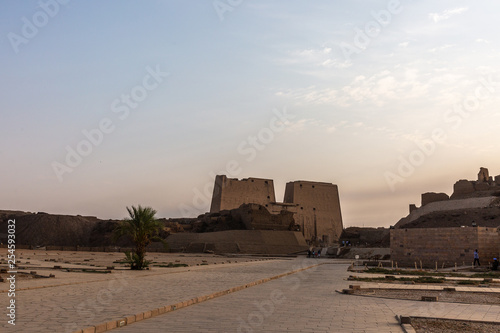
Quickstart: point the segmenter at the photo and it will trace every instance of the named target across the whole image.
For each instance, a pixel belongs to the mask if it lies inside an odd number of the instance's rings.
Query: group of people
[[[309,249],[307,252],[307,258],[319,258],[321,255],[321,249],[319,250]]]
[[[475,267],[477,262],[478,267],[479,265],[480,267],[479,255],[478,251],[476,248],[474,252],[474,257],[473,266]],[[498,268],[499,263],[497,258],[493,258],[493,262],[491,264],[491,269],[496,271]]]

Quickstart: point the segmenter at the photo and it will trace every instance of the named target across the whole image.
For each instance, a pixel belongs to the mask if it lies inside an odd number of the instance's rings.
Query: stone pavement
[[[37,289],[23,290],[16,291],[16,326],[7,323],[6,308],[10,299],[7,292],[0,293],[0,303],[3,310],[0,332],[71,332],[94,325],[143,312],[163,306],[180,302],[277,275],[294,270],[300,262],[282,259],[222,265],[196,266],[178,269],[166,268],[156,268],[151,271],[115,271],[111,274],[98,277],[94,274],[88,274],[89,283],[82,283],[82,273],[74,274],[74,278],[66,276],[59,284],[40,288],[40,280],[52,285],[57,279],[34,280]],[[26,282],[18,281],[22,288],[30,287]],[[6,282],[1,289],[8,287]],[[310,265],[318,263],[313,260]]]
[[[345,288],[349,282],[344,280],[349,274],[346,270],[347,265],[323,265],[315,268],[216,299],[195,305],[118,329],[116,332],[272,332],[403,332],[396,319],[396,315],[411,316],[437,317],[457,319],[495,321],[500,322],[500,306],[422,302],[353,296],[340,294],[334,290]]]
[[[395,315],[420,316],[495,321],[500,322],[500,306],[409,301],[347,295],[336,293],[353,282],[344,280],[351,274],[347,270],[348,264],[324,259],[309,259],[299,258],[291,260],[277,260],[199,267],[190,267],[182,270],[158,269],[148,272],[114,272],[107,280],[75,285],[67,285],[20,291],[16,292],[17,317],[16,326],[8,325],[5,313],[0,326],[1,332],[72,332],[92,326],[216,292],[320,263],[324,264],[281,278],[147,319],[113,330],[117,332],[403,332],[397,321]],[[0,304],[8,304],[7,293],[0,293]]]
[[[347,281],[342,280],[349,275],[346,270],[349,265],[324,265],[263,284],[219,298],[195,305],[118,329],[116,332],[312,332],[403,332],[395,317],[395,313],[382,299],[357,297],[339,294],[335,290],[346,286]]]

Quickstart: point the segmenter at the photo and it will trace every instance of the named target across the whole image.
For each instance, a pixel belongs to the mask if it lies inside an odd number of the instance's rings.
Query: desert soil
[[[411,324],[417,333],[446,333],[467,332],[496,333],[500,332],[500,324],[484,323],[463,321],[451,320],[423,319],[425,318],[412,318]]]
[[[475,304],[500,305],[500,293],[463,292],[459,291],[452,292],[446,291],[415,290],[376,289],[368,290],[362,289],[355,291],[355,294],[372,296],[377,297],[383,297],[410,300],[421,300],[421,296],[437,296],[439,302],[449,302]]]

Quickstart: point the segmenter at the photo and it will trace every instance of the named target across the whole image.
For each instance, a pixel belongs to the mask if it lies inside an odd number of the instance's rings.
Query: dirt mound
[[[409,215],[399,220],[395,227],[398,228],[403,228],[407,224],[412,222],[418,219],[423,216],[433,213],[439,212],[458,211],[468,211],[466,210],[485,208],[489,207],[498,206],[499,202],[499,198],[495,197],[483,197],[479,198],[475,198],[455,200],[451,200],[435,202],[430,203],[424,206],[412,211]]]
[[[0,230],[7,230],[8,219],[15,219],[16,231],[16,244],[39,246],[53,245],[58,246],[73,246],[78,245],[83,246],[87,246],[91,232],[98,220],[92,220],[81,216],[55,215],[44,213],[32,213],[5,211],[1,211],[0,215],[4,217],[0,220]],[[4,244],[6,241],[6,234],[1,234],[0,239]]]
[[[451,227],[472,226],[472,222],[476,223],[477,226],[484,227],[500,227],[500,207],[496,206],[490,207],[459,210],[444,211],[432,212],[422,216],[411,222],[404,224],[401,228],[440,228]]]
[[[348,228],[344,229],[340,238],[340,244],[343,241],[349,241],[349,243],[355,246],[364,247],[390,247],[390,229],[386,228],[373,228],[351,227]]]
[[[101,220],[96,223],[92,229],[90,233],[88,246],[94,247],[101,246],[107,246],[114,245],[124,247],[129,247],[132,243],[128,240],[121,239],[115,243],[113,243],[113,231],[120,222],[116,220]]]

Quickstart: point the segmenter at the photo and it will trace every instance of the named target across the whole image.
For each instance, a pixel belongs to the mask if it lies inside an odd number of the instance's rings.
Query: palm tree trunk
[[[145,255],[145,245],[143,244],[137,244],[136,249],[136,253],[138,257],[137,268],[138,270],[142,270],[144,265]]]

